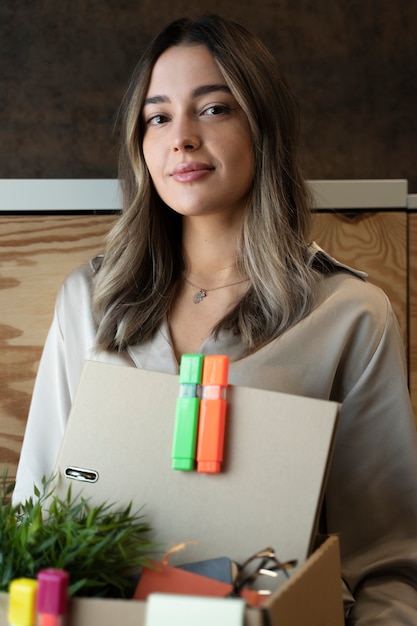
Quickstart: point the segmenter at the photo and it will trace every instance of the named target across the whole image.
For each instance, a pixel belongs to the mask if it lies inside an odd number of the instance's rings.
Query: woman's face
[[[208,49],[202,45],[180,45],[169,48],[161,55],[154,66],[142,114],[144,126],[143,147],[144,158],[155,187],[162,200],[174,210],[184,216],[212,215],[218,213],[227,214],[231,218],[241,215],[253,181],[254,163],[251,132],[247,118],[230,91],[222,74]]]

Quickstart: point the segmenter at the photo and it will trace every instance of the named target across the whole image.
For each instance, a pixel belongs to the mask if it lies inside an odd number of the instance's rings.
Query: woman
[[[103,258],[73,273],[65,282],[58,297],[54,319],[40,365],[18,471],[15,500],[32,494],[33,484],[52,471],[84,360],[89,358],[167,372],[177,373],[180,354],[192,352],[229,354],[231,361],[229,382],[342,402],[342,413],[322,516],[325,532],[340,533],[345,597],[354,603],[347,619],[349,624],[417,624],[417,458],[414,422],[407,389],[403,347],[396,321],[386,296],[359,273],[339,264],[309,241],[310,199],[297,162],[297,116],[294,100],[275,62],[260,42],[239,26],[212,15],[192,21],[182,19],[171,24],[154,40],[138,65],[124,101],[120,169],[124,193],[124,212],[109,236]]]

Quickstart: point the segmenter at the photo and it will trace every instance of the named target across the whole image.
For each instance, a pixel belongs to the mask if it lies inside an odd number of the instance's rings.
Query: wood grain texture
[[[405,349],[408,350],[407,304],[407,216],[405,212],[398,212],[382,211],[365,213],[323,213],[314,215],[313,237],[318,244],[333,256],[339,260],[368,273],[370,282],[374,283],[383,289],[390,299],[401,328]]]
[[[93,215],[0,217],[0,463],[9,468],[9,478],[14,479],[34,382],[42,347],[52,318],[55,298],[60,285],[68,273],[100,252],[104,236],[115,220],[114,216]],[[352,221],[338,214],[317,214],[314,218],[314,239],[335,257],[370,274],[370,280],[381,286],[391,299],[402,329],[405,345],[407,334],[407,219],[405,213],[382,212],[367,214]],[[411,343],[411,387],[417,397],[417,342]],[[417,286],[412,293],[412,312],[410,326],[413,338],[417,336]],[[417,215],[410,233],[415,243],[409,249],[417,248]],[[417,268],[417,250],[409,261],[415,272]]]
[[[410,336],[409,345],[410,385],[410,391],[415,415],[417,416],[417,213],[411,213],[409,216],[409,224],[408,228],[409,238],[409,338]]]
[[[93,256],[101,251],[104,236],[116,219],[111,215],[84,215],[62,216],[18,216],[0,217],[0,418],[0,463],[8,468],[9,480],[14,478],[21,447],[33,386],[40,356],[49,326],[52,320],[55,299],[59,288],[66,275],[76,267],[85,263]]]

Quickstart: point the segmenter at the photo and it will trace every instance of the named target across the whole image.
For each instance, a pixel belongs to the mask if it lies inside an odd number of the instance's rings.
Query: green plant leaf
[[[158,546],[147,538],[151,528],[145,520],[142,509],[133,514],[132,504],[120,511],[106,502],[94,507],[86,498],[72,496],[71,485],[63,499],[54,494],[53,477],[42,480],[42,488],[34,487],[34,496],[14,506],[9,498],[14,486],[7,484],[7,471],[3,470],[0,495],[0,591],[6,591],[12,579],[20,577],[35,577],[39,570],[50,567],[65,569],[70,574],[70,594],[81,596],[96,596],[131,597],[136,583],[135,579],[126,575],[127,571],[137,570],[146,565]]]

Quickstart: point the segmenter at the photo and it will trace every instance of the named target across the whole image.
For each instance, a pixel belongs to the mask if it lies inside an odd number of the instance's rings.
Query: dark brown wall
[[[310,178],[408,178],[411,191],[417,192],[417,2],[413,0],[277,0],[258,2],[251,0],[157,0],[0,0],[0,178],[70,178],[115,177],[117,173],[112,123],[125,86],[141,51],[154,33],[174,17],[212,11],[238,20],[261,37],[279,60],[300,100],[303,118],[303,139],[307,154],[306,175]]]

